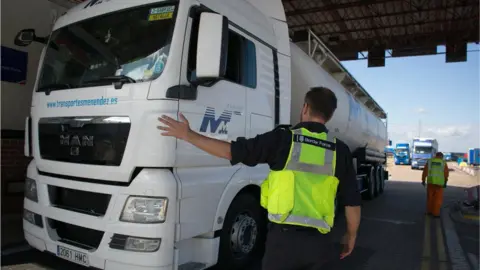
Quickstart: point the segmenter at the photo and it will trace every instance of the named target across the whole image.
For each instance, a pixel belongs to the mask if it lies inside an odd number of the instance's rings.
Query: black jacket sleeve
[[[337,156],[335,176],[339,179],[339,184],[337,194],[341,205],[346,206],[360,206],[362,201],[361,200],[361,195],[357,185],[356,174],[353,162],[353,158],[348,146],[341,141],[337,140]]]
[[[258,135],[254,138],[248,139],[241,137],[231,143],[231,156],[232,154],[231,164],[234,165],[238,163],[242,163],[248,166],[255,166],[259,164],[266,163],[270,165],[270,168],[275,169],[275,167],[283,167],[288,154],[284,155],[285,149],[284,150],[285,141],[291,140],[291,134],[289,130],[284,128],[277,128],[272,131]]]

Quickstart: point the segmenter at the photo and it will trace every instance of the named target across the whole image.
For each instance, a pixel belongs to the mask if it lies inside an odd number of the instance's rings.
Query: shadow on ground
[[[325,266],[325,270],[366,270],[377,269],[402,270],[406,269],[413,270],[419,270],[422,258],[424,227],[426,189],[418,182],[397,181],[389,180],[386,185],[385,192],[373,201],[364,201],[362,209],[362,221],[358,235],[356,248],[350,257],[343,260],[335,259]],[[32,250],[2,257],[1,265],[10,267],[1,269],[26,269],[33,270],[38,269],[79,270],[84,268],[59,259],[52,255]],[[341,249],[340,240],[345,231],[345,219],[342,213],[337,219],[334,230],[332,232],[333,238],[336,243],[335,251],[339,256]],[[464,188],[449,186],[445,189],[444,205],[463,200]],[[247,268],[250,270],[261,270],[259,261],[253,266]],[[459,225],[459,234],[461,239],[463,232]],[[22,265],[29,265],[25,268],[17,268]],[[468,229],[465,233],[470,233],[472,229]]]

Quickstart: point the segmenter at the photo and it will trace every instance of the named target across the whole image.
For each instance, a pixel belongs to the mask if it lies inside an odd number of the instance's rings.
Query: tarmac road
[[[391,176],[387,184],[384,194],[372,201],[365,201],[362,210],[362,221],[358,236],[356,248],[351,256],[341,261],[335,258],[325,269],[372,270],[406,270],[439,270],[458,269],[459,262],[467,258],[469,254],[478,254],[478,226],[453,223],[449,218],[447,206],[456,201],[463,200],[464,188],[480,184],[478,177],[473,177],[461,172],[452,171],[449,181],[449,185],[445,192],[444,206],[441,219],[426,218],[424,214],[426,193],[425,189],[420,183],[421,171],[412,171],[409,166],[396,166],[390,165],[389,169]],[[44,254],[34,250],[29,250],[2,257],[2,270],[24,270],[55,269],[84,270],[84,268],[56,258],[48,254]],[[338,242],[345,230],[344,221],[342,217],[337,223],[333,233]],[[260,270],[259,263],[249,269]],[[338,244],[338,254],[341,248]],[[472,259],[479,259],[474,255]],[[453,269],[452,262],[456,265]],[[452,255],[455,250],[459,251]]]

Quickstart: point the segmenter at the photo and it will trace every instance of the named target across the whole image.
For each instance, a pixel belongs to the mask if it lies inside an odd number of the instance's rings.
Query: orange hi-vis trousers
[[[443,200],[443,186],[431,184],[427,184],[427,212],[428,214],[432,214],[434,216],[440,216],[440,212]]]

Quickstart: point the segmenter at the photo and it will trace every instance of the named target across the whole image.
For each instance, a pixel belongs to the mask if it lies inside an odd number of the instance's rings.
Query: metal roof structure
[[[341,62],[324,43],[324,42],[310,30],[307,31],[307,41],[297,41],[296,44],[302,49],[327,72],[336,80],[358,101],[364,105],[374,113],[378,117],[381,119],[387,119],[387,113],[373,98],[354,77],[342,64]]]
[[[383,66],[385,62],[385,51],[389,54],[386,57],[396,57],[437,54],[437,45],[446,45],[446,62],[466,61],[466,43],[479,42],[479,8],[480,0],[282,0],[284,5],[291,36],[294,42],[304,41],[308,40],[308,30],[312,31],[336,56],[340,60],[354,60],[368,58],[369,66]],[[86,0],[49,0],[54,3],[69,8]],[[368,57],[364,56],[363,52],[368,52]],[[359,57],[360,52],[364,57]]]
[[[341,64],[342,60],[368,59],[368,67],[377,67],[385,65],[385,58],[424,55],[438,54],[437,46],[446,45],[446,62],[454,62],[467,61],[467,43],[479,43],[479,8],[480,0],[283,0],[292,41],[297,44],[340,83],[359,101],[366,106],[379,117],[383,119],[387,117],[386,113],[351,74]],[[69,8],[86,0],[49,0],[54,3]],[[368,51],[368,57],[363,53]]]
[[[385,62],[385,50],[392,57],[437,54],[437,45],[446,45],[446,62],[466,61],[466,43],[479,42],[479,0],[283,0],[291,36],[294,42],[306,41],[309,29],[324,42],[339,60],[354,60],[359,59],[359,53],[368,52],[369,66],[383,66]]]

